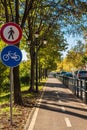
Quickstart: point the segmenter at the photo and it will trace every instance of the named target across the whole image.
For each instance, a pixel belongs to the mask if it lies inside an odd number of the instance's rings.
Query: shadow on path
[[[73,106],[73,102],[75,102],[75,104],[78,103],[79,101],[73,94],[68,92],[69,91],[64,91],[67,89],[69,89],[62,84],[60,83],[46,83],[46,87],[47,87],[43,97],[43,99],[40,106],[39,107],[39,108],[55,112],[59,112],[65,114],[71,115],[79,118],[83,118],[83,119],[87,120],[87,112],[86,114],[87,110],[84,108],[76,106],[78,107],[75,106],[77,105]],[[61,106],[62,106],[68,109],[69,110],[63,111],[61,110]],[[61,98],[61,100],[64,104],[58,104],[58,100],[60,100]],[[57,89],[54,89],[54,87],[58,87],[58,97],[57,94]],[[68,103],[70,105],[65,104]],[[39,105],[35,106],[38,107],[38,106]],[[77,110],[79,111],[74,111]]]

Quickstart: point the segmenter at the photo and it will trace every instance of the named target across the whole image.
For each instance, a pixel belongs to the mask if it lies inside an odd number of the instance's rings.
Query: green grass
[[[3,107],[2,112],[7,112],[5,113],[9,112],[10,107],[8,105],[7,107]]]
[[[21,92],[26,91],[28,91],[29,87],[28,85],[22,85],[21,90]]]
[[[8,103],[10,99],[10,93],[9,92],[7,93],[4,92],[0,94],[0,105],[6,103]]]
[[[9,106],[10,102],[10,92],[6,93],[7,92],[4,92],[0,93],[0,105],[1,107],[0,114],[4,112],[8,113],[10,110],[10,104]],[[28,92],[29,88],[29,86],[28,85],[22,85],[21,90],[23,99],[25,97],[30,99],[33,98],[35,99],[38,95],[38,93],[30,93]],[[40,92],[41,91],[42,91],[44,83],[46,82],[46,79],[43,79],[40,83],[38,87]],[[14,108],[13,109],[14,113],[17,113],[17,108],[12,107]],[[19,112],[18,111],[18,113],[19,113]]]

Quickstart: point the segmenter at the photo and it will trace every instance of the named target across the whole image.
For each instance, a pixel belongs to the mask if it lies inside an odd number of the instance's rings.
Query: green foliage
[[[29,84],[30,80],[30,60],[26,60],[28,61],[23,61],[20,66],[20,80],[22,84]]]
[[[0,94],[0,105],[6,103],[8,103],[10,98],[10,93],[8,92],[9,93],[5,92],[2,92],[2,94]]]
[[[2,62],[0,62],[0,92],[3,91],[9,91],[10,80],[10,76],[9,71],[10,73],[10,68],[9,68],[2,64]],[[2,50],[6,45],[1,39],[0,41],[0,51],[2,51]]]
[[[77,41],[77,44],[70,50],[69,50],[67,55],[60,64],[61,65],[59,65],[61,69],[62,67],[62,69],[70,71],[74,69],[74,70],[77,69],[82,69],[80,68],[84,69],[86,64],[87,64],[87,57],[86,46],[84,46],[84,45],[81,41]]]
[[[40,64],[43,68],[47,68],[51,70],[56,69],[57,63],[59,59],[60,61],[61,56],[61,52],[67,48],[67,44],[65,40],[63,35],[67,33],[69,33],[69,34],[73,32],[73,34],[80,32],[82,33],[83,30],[86,30],[87,26],[86,22],[87,12],[87,3],[82,1],[83,0],[74,0],[76,1],[70,0],[64,0],[60,1],[52,0],[38,0],[40,1],[34,0],[16,0],[15,3],[11,0],[0,0],[0,9],[1,7],[0,14],[0,28],[4,22],[5,23],[9,21],[13,21],[17,23],[22,27],[23,31],[23,38],[22,38],[20,46],[28,52],[30,50],[30,56],[32,56],[33,55],[35,47],[35,38],[34,36],[35,32],[39,32],[39,41],[41,41],[45,38],[48,42],[48,45],[43,50],[43,46],[40,50],[39,54],[40,60]],[[26,61],[28,62],[23,62],[20,66],[20,80],[25,83],[28,82],[27,78],[30,77],[30,61]],[[9,73],[8,69],[4,65],[0,64],[1,69],[0,72],[1,76],[0,77],[1,83],[1,87],[4,89],[9,82]],[[80,65],[80,61],[83,59],[81,57],[80,59],[81,53],[77,52],[76,51],[74,55],[74,50],[73,50],[68,53],[67,59],[69,62],[72,57],[72,63],[76,65],[76,67]],[[31,41],[30,48],[26,44],[27,39]],[[2,51],[2,47],[7,46],[1,42],[3,41],[0,41],[1,45],[0,48]],[[18,91],[20,87],[19,85],[18,87],[17,81],[14,81],[17,85]],[[74,60],[75,55],[76,56],[76,60]],[[33,53],[31,53],[32,49]],[[19,92],[19,96],[21,95]]]
[[[87,56],[83,56],[82,61],[83,64],[86,64],[87,62]]]
[[[0,64],[0,91],[9,91],[10,81],[9,68],[8,68],[1,63]]]

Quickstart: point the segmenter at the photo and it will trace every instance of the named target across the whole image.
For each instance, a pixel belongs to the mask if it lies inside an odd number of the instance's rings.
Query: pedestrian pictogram
[[[9,22],[5,24],[1,27],[1,37],[4,42],[8,44],[16,44],[17,43],[21,40],[22,36],[22,31],[19,25],[15,23],[11,22]]]
[[[12,27],[10,27],[10,29],[8,33],[9,34],[8,39],[12,39],[10,38],[14,39],[14,35],[15,33]]]
[[[8,46],[4,48],[1,53],[1,59],[4,65],[5,64],[6,66],[15,67],[16,66],[21,62],[22,58],[22,53],[19,49],[18,47],[14,46]]]

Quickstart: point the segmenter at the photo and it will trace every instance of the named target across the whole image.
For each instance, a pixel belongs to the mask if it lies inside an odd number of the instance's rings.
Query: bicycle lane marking
[[[64,119],[67,127],[72,127],[70,120],[68,117],[65,117]],[[66,113],[66,110],[64,106],[63,107],[63,102],[60,100],[62,99],[58,100],[58,102],[61,106],[61,110]],[[59,91],[58,89],[56,93],[58,98],[60,98],[59,93],[58,95]],[[68,91],[69,93],[71,92],[69,91]]]
[[[43,90],[43,92],[40,99],[39,100],[38,105],[37,103],[38,107],[39,108],[36,108],[31,120],[30,124],[28,128],[28,130],[33,130],[35,125],[36,120],[39,110],[40,105],[42,101],[42,97],[43,98],[46,87],[46,84]]]
[[[65,120],[67,127],[72,127],[71,123],[68,117],[65,117]]]
[[[36,108],[36,109],[33,116],[30,124],[28,128],[28,130],[33,130],[37,116],[39,109],[40,108]]]
[[[61,99],[60,101],[60,97],[58,93],[58,89],[56,92],[58,100],[58,102],[61,106],[61,109],[64,113],[66,111],[65,107],[63,105]]]

